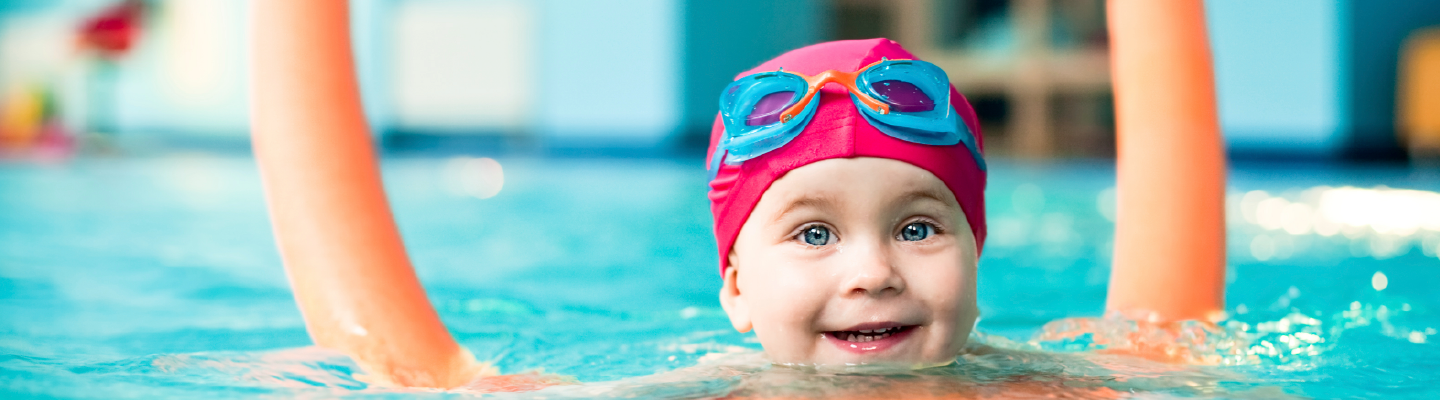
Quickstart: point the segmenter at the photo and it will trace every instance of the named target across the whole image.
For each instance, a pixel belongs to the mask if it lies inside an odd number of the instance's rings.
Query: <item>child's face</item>
[[[876,158],[851,158],[820,161],[791,171],[770,186],[741,229],[731,254],[720,301],[738,331],[753,329],[768,355],[777,363],[837,365],[865,363],[890,363],[906,365],[929,365],[950,363],[964,346],[978,313],[975,302],[977,252],[972,231],[951,190],[930,172],[901,161]]]

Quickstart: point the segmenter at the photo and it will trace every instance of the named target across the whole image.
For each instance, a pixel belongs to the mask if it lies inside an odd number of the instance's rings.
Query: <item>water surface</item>
[[[766,364],[753,336],[734,333],[716,302],[719,276],[699,161],[503,158],[504,184],[496,196],[482,199],[463,162],[440,158],[393,158],[383,162],[387,187],[415,266],[443,320],[464,346],[507,372],[544,371],[584,383],[500,397],[597,397],[698,398],[732,395],[793,396],[948,394],[972,396],[1305,397],[1434,397],[1428,383],[1440,377],[1439,329],[1440,283],[1440,227],[1425,226],[1425,209],[1407,210],[1403,200],[1440,190],[1440,177],[1399,168],[1243,166],[1232,171],[1228,319],[1193,351],[1216,365],[1184,366],[1098,352],[1139,327],[1102,319],[1113,226],[1113,167],[1096,161],[1031,164],[995,160],[987,197],[991,234],[980,263],[978,349],[952,366],[912,372],[815,371]],[[83,159],[56,165],[0,164],[0,391],[6,398],[305,397],[469,397],[475,393],[421,391],[371,386],[352,361],[310,345],[275,251],[255,165],[246,156],[188,155]],[[1331,215],[1322,212],[1345,186],[1412,217],[1414,227],[1381,214]],[[1097,334],[1065,336],[1081,324]],[[1340,217],[1373,225],[1335,224]]]

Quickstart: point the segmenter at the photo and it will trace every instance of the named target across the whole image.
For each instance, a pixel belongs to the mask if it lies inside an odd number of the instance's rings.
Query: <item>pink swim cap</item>
[[[820,90],[818,108],[808,125],[796,138],[779,148],[737,165],[722,164],[710,184],[709,197],[713,214],[722,276],[728,266],[728,256],[741,228],[763,194],[773,182],[792,170],[818,161],[835,158],[872,157],[903,161],[928,171],[944,182],[955,196],[970,225],[976,239],[977,250],[983,248],[986,230],[983,194],[987,176],[964,144],[938,146],[913,143],[888,136],[869,124],[854,105],[847,90],[831,83]],[[850,72],[885,58],[892,59],[917,59],[891,39],[875,39],[826,42],[790,51],[751,70],[737,75],[737,79],[754,73],[784,70],[814,76],[826,70]],[[983,143],[974,111],[965,98],[951,86],[951,105],[975,136],[975,142],[983,155]],[[724,123],[718,116],[713,125],[707,160],[711,159],[724,134]]]

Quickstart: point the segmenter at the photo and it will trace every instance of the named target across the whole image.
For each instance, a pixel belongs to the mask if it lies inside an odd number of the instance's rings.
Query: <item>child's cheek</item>
[[[792,324],[810,325],[820,311],[820,307],[825,303],[829,290],[823,267],[811,257],[789,257],[776,264],[772,282],[774,289],[772,295],[776,308],[785,310],[784,318]]]
[[[774,247],[755,252],[753,261],[745,265],[757,267],[749,270],[749,292],[744,295],[753,299],[752,312],[755,331],[766,351],[774,359],[781,362],[803,362],[811,358],[814,345],[816,319],[823,310],[825,292],[815,273],[816,269],[812,262],[795,257],[788,249]]]
[[[973,260],[967,260],[967,255],[956,245],[916,259],[923,267],[916,269],[919,273],[907,280],[913,290],[934,312],[938,320],[946,320],[958,332],[965,331],[969,324],[973,324],[976,286]]]
[[[761,298],[756,311],[768,319],[770,324],[787,326],[802,325],[808,328],[817,312],[817,305],[824,303],[824,295],[822,270],[810,254],[795,254],[793,246],[778,245],[772,246],[759,254],[763,259],[754,264],[761,267],[755,274],[754,279],[757,297]]]

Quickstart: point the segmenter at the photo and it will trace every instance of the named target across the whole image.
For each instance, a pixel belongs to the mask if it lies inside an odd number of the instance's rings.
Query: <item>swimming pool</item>
[[[571,376],[585,383],[507,397],[686,397],[863,394],[894,388],[977,395],[1065,393],[1078,387],[1144,397],[1345,396],[1432,397],[1430,383],[1440,376],[1440,292],[1433,288],[1440,279],[1440,226],[1430,226],[1425,206],[1440,186],[1440,174],[1392,167],[1242,166],[1231,171],[1229,330],[1217,336],[1235,345],[1222,361],[1230,366],[1179,366],[1073,350],[1099,347],[1091,337],[1030,341],[1046,322],[1069,317],[1095,317],[1103,310],[1113,221],[1113,167],[1103,162],[992,163],[988,201],[991,234],[980,263],[981,342],[1014,351],[967,356],[956,366],[909,373],[814,372],[768,367],[759,359],[757,342],[732,331],[716,301],[718,278],[701,167],[695,160],[558,159],[498,158],[504,169],[504,187],[495,197],[479,199],[454,183],[455,159],[391,157],[383,166],[390,197],[416,268],[442,318],[464,346],[508,372],[535,370]],[[458,394],[373,387],[345,357],[310,347],[271,239],[254,162],[242,155],[176,154],[161,156],[81,159],[57,165],[0,164],[0,393],[7,397],[142,398],[161,397],[466,396]]]

